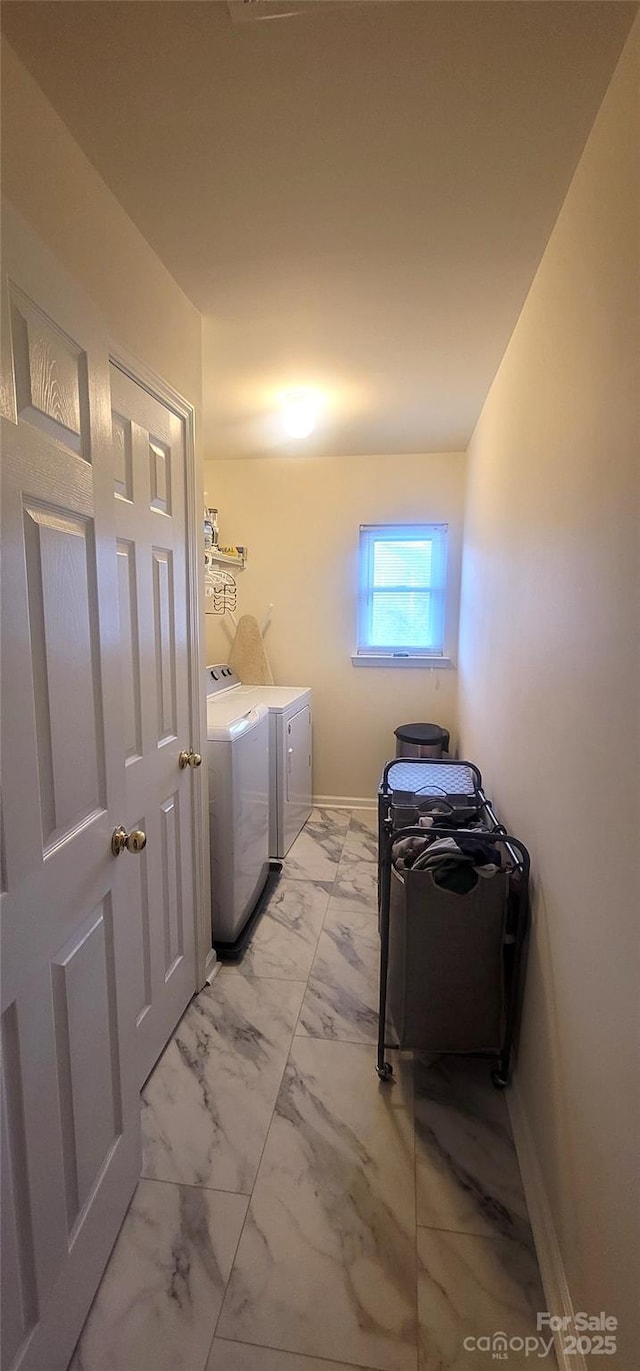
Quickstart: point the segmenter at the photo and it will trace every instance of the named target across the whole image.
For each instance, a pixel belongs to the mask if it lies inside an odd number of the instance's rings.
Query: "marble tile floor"
[[[545,1307],[505,1101],[490,1083],[488,1064],[452,1058],[429,1060],[402,1055],[391,1083],[380,1084],[374,1070],[378,964],[376,897],[376,817],[374,811],[316,811],[286,858],[284,872],[242,964],[227,967],[192,1001],[143,1092],[143,1173],[69,1371],[414,1371],[477,1371],[491,1363],[491,1353],[471,1348],[468,1340],[497,1333],[523,1338],[535,1334],[535,1312]],[[531,1359],[511,1349],[508,1366],[529,1366]]]

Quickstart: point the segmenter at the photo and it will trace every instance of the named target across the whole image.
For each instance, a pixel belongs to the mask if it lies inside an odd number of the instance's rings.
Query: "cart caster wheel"
[[[492,1083],[496,1089],[503,1089],[507,1087],[508,1083],[508,1078],[503,1075],[498,1069],[492,1071],[491,1075]]]
[[[384,1062],[381,1068],[376,1065],[376,1071],[381,1081],[388,1081],[393,1075],[393,1068],[388,1062]]]

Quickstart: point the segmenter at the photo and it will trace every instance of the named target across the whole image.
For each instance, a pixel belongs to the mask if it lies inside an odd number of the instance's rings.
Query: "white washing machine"
[[[248,700],[238,692],[229,693],[226,678],[219,677],[207,683],[207,753],[211,858],[212,926],[213,943],[233,944],[237,941],[263,889],[269,873],[269,712],[264,704]]]
[[[208,690],[211,685],[221,686],[224,692],[244,699],[247,704],[267,706],[269,713],[269,855],[273,860],[282,860],[311,814],[312,804],[312,696],[309,687],[261,686],[242,685],[229,665],[219,664],[207,668]]]

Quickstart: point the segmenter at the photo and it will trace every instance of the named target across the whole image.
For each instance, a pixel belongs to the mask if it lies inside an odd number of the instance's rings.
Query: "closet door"
[[[2,916],[2,1180],[3,1190],[2,1371],[65,1371],[139,1174],[139,1105],[135,1065],[135,1023],[127,1010],[133,991],[135,942],[128,890],[130,873],[142,860],[134,853],[112,854],[112,832],[136,824],[140,815],[126,811],[120,735],[119,619],[108,354],[103,326],[75,285],[19,218],[8,213],[3,225],[2,490],[2,825],[0,853]]]
[[[128,902],[135,915],[135,998],[130,1007],[136,1026],[136,1073],[142,1085],[195,989],[194,857],[194,766],[180,766],[180,754],[191,750],[193,735],[189,698],[190,652],[187,591],[185,443],[184,420],[136,381],[111,364],[112,498],[116,531],[121,652],[120,703],[118,735],[119,760],[124,772],[126,812],[134,825],[146,831],[148,843],[140,861],[127,863]]]

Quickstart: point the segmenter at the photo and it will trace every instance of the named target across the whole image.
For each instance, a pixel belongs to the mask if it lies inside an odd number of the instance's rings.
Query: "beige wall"
[[[454,729],[457,673],[453,670],[414,668],[354,668],[350,660],[356,646],[357,558],[359,523],[424,519],[450,523],[451,565],[454,584],[458,573],[466,459],[460,453],[407,457],[333,458],[280,457],[205,463],[205,485],[210,503],[220,508],[221,543],[243,543],[249,548],[248,567],[238,574],[238,611],[262,616],[270,600],[274,602],[273,620],[265,638],[276,682],[311,685],[314,693],[314,793],[321,796],[373,798],[383,764],[394,752],[393,730],[399,723],[426,719]],[[207,652],[209,660],[225,660],[230,644],[225,622],[207,615]]]
[[[201,320],[197,309],[190,303],[85,156],[43,94],[5,41],[2,46],[2,191],[100,308],[115,342],[153,370],[200,410],[201,404]]]
[[[518,1082],[536,1143],[575,1307],[619,1316],[619,1367],[639,1365],[637,1150],[640,892],[639,816],[640,720],[638,531],[639,387],[637,89],[638,25],[608,92],[471,444],[460,637],[460,718],[463,750],[478,761],[504,820],[531,848],[535,881],[534,921]]]

